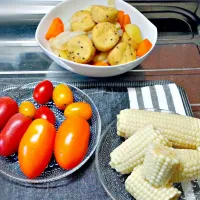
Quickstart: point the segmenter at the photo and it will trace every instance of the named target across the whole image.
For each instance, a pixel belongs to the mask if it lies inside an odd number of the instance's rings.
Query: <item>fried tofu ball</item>
[[[93,28],[92,33],[92,39],[96,48],[100,51],[109,51],[111,49],[118,43],[119,39],[119,35],[117,30],[115,26],[112,24],[108,22],[103,22],[98,24]]]
[[[136,51],[134,49],[129,43],[125,42],[120,42],[109,54],[107,58],[109,64],[111,65],[115,65],[127,63],[132,61],[136,59]]]
[[[78,35],[80,36],[75,36],[75,37],[68,41],[67,46],[67,51],[68,59],[75,62],[85,64],[91,61],[93,58],[95,54],[95,50],[96,50],[91,39],[86,35]]]
[[[71,19],[71,24],[70,24],[72,32],[73,31],[83,31],[87,32],[92,30],[95,25],[95,22],[92,20],[91,13],[92,12],[85,10],[81,11],[79,11],[73,14],[72,18]]]
[[[138,49],[139,45],[140,44],[138,44],[131,39],[126,32],[124,32],[120,41],[121,42],[128,42],[136,51]]]
[[[106,22],[115,23],[117,20],[118,14],[118,10],[114,8],[110,7],[97,5],[93,5],[92,8],[91,12],[93,21],[95,21],[97,23]]]

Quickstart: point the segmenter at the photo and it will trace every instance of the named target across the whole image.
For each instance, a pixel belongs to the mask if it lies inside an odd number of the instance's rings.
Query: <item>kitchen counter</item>
[[[197,1],[183,1],[176,2],[172,0],[160,2],[156,0],[152,1],[133,1],[127,0],[129,3],[137,8],[147,16],[158,28],[158,40],[154,49],[148,58],[139,66],[123,75],[109,78],[93,78],[81,76],[68,71],[58,65],[45,55],[35,42],[34,37],[35,31],[39,22],[44,15],[60,1],[56,0],[32,0],[21,1],[11,0],[9,3],[3,2],[0,7],[0,84],[2,87],[10,85],[24,84],[33,81],[47,79],[70,82],[84,82],[107,81],[117,82],[118,81],[133,81],[156,80],[170,80],[181,86],[187,93],[193,112],[196,117],[200,118],[200,17],[200,3]],[[9,186],[8,188],[1,185],[0,188],[5,188],[0,193],[0,199],[4,199],[3,193],[11,194],[11,199],[15,199],[14,193],[17,192],[17,197],[21,199],[31,198],[33,191],[27,185],[27,196],[17,191],[13,191],[8,180],[1,177],[5,182],[5,186]],[[59,188],[50,185],[46,189],[47,193],[43,188],[38,189],[39,193],[37,193],[34,199],[47,199],[56,192],[59,196]],[[94,180],[91,174],[87,173],[89,168],[95,173],[94,163],[92,163],[93,157],[81,172],[81,176],[88,176],[90,180]],[[91,188],[91,195],[95,200],[100,198]],[[105,192],[98,181],[97,185],[105,196]],[[69,179],[66,179],[61,183],[68,187],[68,183]],[[71,186],[76,185],[76,181],[72,181]],[[23,186],[18,185],[19,190],[22,190]],[[76,172],[72,178],[76,178]]]

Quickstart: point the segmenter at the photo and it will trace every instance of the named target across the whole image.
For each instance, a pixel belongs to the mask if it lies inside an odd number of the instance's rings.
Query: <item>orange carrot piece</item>
[[[124,16],[124,11],[119,10],[118,15],[117,21],[121,26],[122,28],[123,24]]]
[[[101,61],[96,61],[98,62],[94,62],[93,65],[98,66],[109,66],[108,63]]]
[[[137,56],[140,57],[144,55],[151,49],[152,45],[152,44],[148,39],[144,39],[140,45],[139,46],[136,53]]]
[[[123,22],[122,29],[125,30],[125,26],[128,24],[131,24],[130,16],[127,14],[125,16],[124,14]]]
[[[63,32],[64,32],[64,25],[61,19],[59,18],[55,18],[52,22],[45,36],[46,39],[48,40],[53,37],[55,37],[59,34]]]

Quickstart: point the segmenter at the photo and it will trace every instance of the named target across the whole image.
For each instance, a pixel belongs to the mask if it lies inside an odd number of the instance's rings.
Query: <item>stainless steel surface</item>
[[[186,88],[188,93],[190,91],[186,84],[184,76],[188,75],[188,80],[195,85],[196,88],[199,83],[200,65],[199,49],[200,45],[200,5],[199,1],[172,1],[145,0],[141,1],[137,0],[133,1],[129,0],[127,2],[134,6],[142,12],[157,26],[159,33],[158,41],[155,49],[150,57],[141,65],[127,73],[120,76],[104,79],[100,79],[85,77],[72,73],[64,69],[55,63],[43,53],[36,43],[34,37],[37,26],[43,16],[61,1],[57,0],[12,0],[6,1],[2,0],[0,3],[0,84],[11,83],[17,84],[17,82],[30,82],[30,80],[38,80],[48,78],[56,80],[63,80],[72,82],[77,81],[91,81],[108,80],[115,81],[122,80],[126,81],[135,80],[143,80],[168,79],[176,82]],[[191,99],[191,104],[200,104],[200,97],[196,96]],[[199,92],[197,88],[195,92]],[[178,57],[176,61],[174,59]]]

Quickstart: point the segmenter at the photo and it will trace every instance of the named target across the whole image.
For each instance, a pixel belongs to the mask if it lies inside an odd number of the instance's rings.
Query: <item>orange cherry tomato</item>
[[[76,116],[69,116],[60,126],[57,132],[55,141],[54,152],[55,157],[58,164],[58,165],[64,169],[69,170],[77,166],[83,159],[87,152],[90,134],[90,127],[87,121],[84,119],[80,117]]]
[[[89,104],[85,102],[76,102],[74,103],[73,103],[67,106],[64,112],[64,116],[67,118],[69,116],[78,116],[82,117],[86,120],[90,119],[92,115],[92,109],[90,105],[91,104]]]
[[[28,101],[25,101],[21,103],[19,107],[19,113],[23,114],[23,115],[28,117],[33,118],[36,112],[36,109],[33,103]]]
[[[34,178],[38,176],[44,171],[48,164],[51,158],[53,150],[56,132],[55,128],[51,123],[44,119],[35,119],[31,124],[23,136],[19,146],[18,155],[19,164],[22,171],[28,178]]]
[[[64,110],[66,107],[68,105],[72,103],[73,103],[73,94],[71,90],[67,85],[63,84],[60,84],[56,86],[53,91],[53,100],[55,104],[60,110]]]

